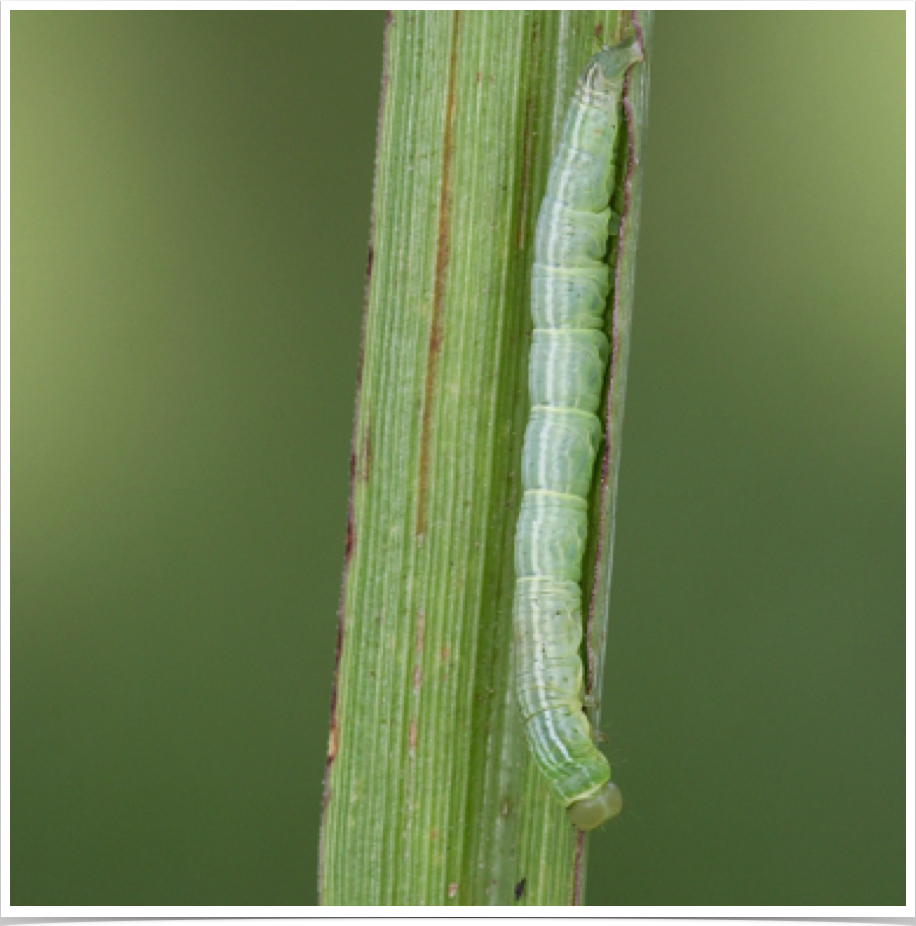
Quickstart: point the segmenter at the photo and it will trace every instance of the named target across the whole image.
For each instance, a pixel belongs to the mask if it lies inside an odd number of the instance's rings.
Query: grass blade
[[[513,693],[511,661],[514,529],[520,498],[518,464],[527,412],[526,370],[530,339],[528,284],[533,230],[555,140],[576,75],[599,41],[613,41],[620,32],[615,12],[396,11],[387,24],[363,348],[351,463],[351,500],[321,845],[320,902],[333,905],[555,905],[582,902],[585,841],[576,836],[529,761]],[[638,182],[633,176],[614,319],[616,370],[610,381],[610,455],[592,516],[597,581],[588,640],[596,653],[603,639],[610,582],[610,554],[638,211]],[[640,154],[647,83],[634,79],[634,154]]]

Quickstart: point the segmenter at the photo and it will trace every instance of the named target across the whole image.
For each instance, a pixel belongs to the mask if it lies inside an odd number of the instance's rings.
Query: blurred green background
[[[384,21],[376,12],[14,12],[12,16],[13,508],[16,548],[12,564],[12,903],[17,904],[315,904],[317,838],[335,644]],[[648,162],[620,499],[605,727],[627,805],[623,817],[591,841],[590,904],[904,904],[904,12],[659,13],[656,23]]]

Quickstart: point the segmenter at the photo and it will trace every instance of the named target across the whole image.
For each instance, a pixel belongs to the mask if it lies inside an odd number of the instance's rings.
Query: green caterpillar
[[[523,499],[516,533],[514,622],[518,699],[532,756],[554,793],[567,808],[570,821],[581,830],[592,830],[622,809],[620,790],[610,781],[610,764],[596,747],[583,706],[584,681],[580,648],[583,636],[581,573],[587,534],[587,498],[603,430],[597,415],[609,354],[604,315],[611,284],[607,259],[610,235],[617,233],[610,206],[616,176],[615,153],[627,70],[643,58],[639,41],[634,38],[595,53],[584,68],[573,94],[538,219],[531,292],[534,329],[529,365],[531,411],[522,454]]]

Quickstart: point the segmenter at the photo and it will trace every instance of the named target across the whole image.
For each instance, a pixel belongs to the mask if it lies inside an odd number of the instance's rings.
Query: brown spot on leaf
[[[435,274],[434,278],[432,314],[427,352],[427,361],[420,443],[420,455],[418,476],[416,534],[423,535],[425,530],[432,410],[432,400],[442,339],[442,315],[449,250],[451,193],[451,170],[453,158],[453,126],[455,118],[458,38],[461,11],[455,11],[451,45],[447,95],[446,100],[441,172],[442,177],[439,207]]]
[[[353,521],[352,509],[348,516],[345,546],[345,563],[348,564],[351,557],[353,548],[355,544],[355,529]]]
[[[415,635],[414,637],[415,649],[417,653],[422,653],[424,645],[425,635],[425,615],[422,609],[418,609],[415,627]]]
[[[374,247],[371,241],[370,241],[367,254],[366,275],[366,286],[371,282],[371,280],[374,262]]]
[[[457,893],[458,889],[458,884],[455,882],[451,882],[448,887],[448,894],[449,898],[454,898]]]
[[[408,730],[408,745],[412,756],[415,751],[418,735],[418,725],[416,719],[410,722]]]

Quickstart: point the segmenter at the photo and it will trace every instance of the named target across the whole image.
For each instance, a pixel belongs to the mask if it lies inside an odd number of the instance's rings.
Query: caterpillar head
[[[581,800],[576,801],[567,808],[567,814],[570,821],[579,831],[590,831],[601,825],[621,812],[623,804],[621,791],[614,783],[609,781],[597,792]]]
[[[594,94],[613,96],[619,95],[626,72],[634,64],[643,60],[643,50],[639,40],[635,35],[612,46],[606,46],[592,56],[585,68],[582,78],[585,87]]]

